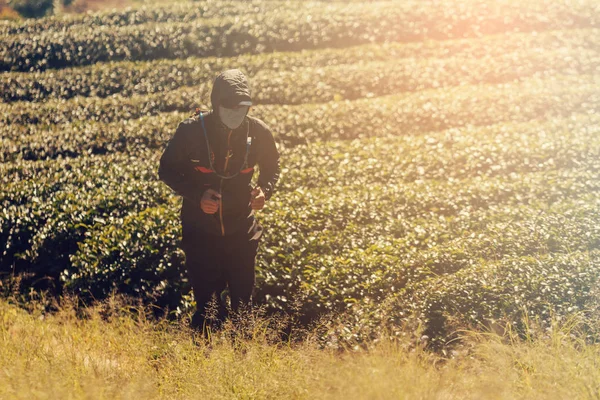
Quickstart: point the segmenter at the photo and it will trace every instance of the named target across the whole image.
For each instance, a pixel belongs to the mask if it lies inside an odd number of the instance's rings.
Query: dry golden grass
[[[342,353],[322,349],[312,340],[282,343],[275,342],[265,319],[257,318],[245,328],[246,339],[232,339],[233,325],[213,335],[210,341],[197,340],[183,323],[152,322],[141,313],[134,315],[122,309],[113,301],[85,310],[83,319],[68,303],[53,315],[45,315],[40,311],[28,312],[4,300],[0,301],[0,399],[36,398],[101,399],[129,398],[144,399],[160,398],[245,399],[397,399],[549,399],[600,398],[600,346],[585,343],[570,334],[577,326],[567,323],[557,327],[546,337],[520,342],[509,332],[503,336],[465,333],[465,343],[452,359],[443,359],[408,342],[383,340],[370,346],[369,350]]]

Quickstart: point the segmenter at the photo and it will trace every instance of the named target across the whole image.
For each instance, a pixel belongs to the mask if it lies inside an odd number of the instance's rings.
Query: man
[[[258,245],[263,229],[254,216],[254,212],[263,208],[266,200],[270,199],[280,174],[279,154],[270,129],[262,120],[247,115],[252,104],[251,91],[246,77],[239,69],[230,69],[219,74],[214,81],[211,95],[212,111],[202,111],[181,122],[160,159],[159,178],[184,199],[181,211],[182,231],[182,247],[185,253],[187,274],[198,306],[190,324],[195,328],[203,328],[205,321],[206,306],[215,294],[219,305],[219,320],[226,316],[225,306],[221,300],[221,292],[228,286],[233,310],[237,310],[241,304],[250,302],[255,277],[254,266]],[[251,181],[256,163],[260,172],[256,187],[252,188]]]

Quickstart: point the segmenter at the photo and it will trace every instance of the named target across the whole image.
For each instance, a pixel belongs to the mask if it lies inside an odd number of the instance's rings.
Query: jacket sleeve
[[[269,200],[273,193],[276,184],[280,176],[280,172],[279,153],[271,131],[265,126],[262,144],[258,162],[260,172],[257,184],[262,188],[265,195],[265,200]]]
[[[158,173],[159,179],[165,183],[179,195],[192,201],[192,203],[200,205],[201,198],[206,188],[199,186],[197,180],[191,179],[191,174],[194,172],[189,163],[189,156],[187,150],[189,146],[186,140],[186,130],[188,125],[183,122],[179,125],[174,135],[169,141],[160,159],[160,163]]]

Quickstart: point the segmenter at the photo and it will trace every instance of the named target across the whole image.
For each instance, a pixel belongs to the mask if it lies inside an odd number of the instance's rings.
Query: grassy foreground
[[[246,329],[247,339],[231,339],[232,326],[212,337],[210,343],[197,340],[183,324],[151,320],[126,312],[114,299],[99,306],[86,308],[82,316],[70,305],[64,305],[55,314],[44,314],[40,311],[29,312],[4,300],[0,301],[0,398],[58,398],[65,399],[88,398],[200,398],[204,399],[243,398],[375,399],[379,398],[436,399],[511,399],[515,398],[548,399],[600,398],[600,345],[586,344],[571,333],[579,328],[575,320],[564,322],[533,340],[519,340],[509,333],[503,335],[466,333],[463,343],[449,359],[427,352],[410,340],[383,340],[373,344],[369,350],[350,351],[342,353],[320,348],[315,340],[282,343],[274,342],[266,320],[257,318]]]

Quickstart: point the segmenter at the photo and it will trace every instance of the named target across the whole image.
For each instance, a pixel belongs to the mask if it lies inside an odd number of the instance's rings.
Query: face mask
[[[231,129],[235,129],[240,126],[244,119],[248,111],[249,106],[242,106],[236,109],[229,109],[219,105],[219,116],[224,125]]]

